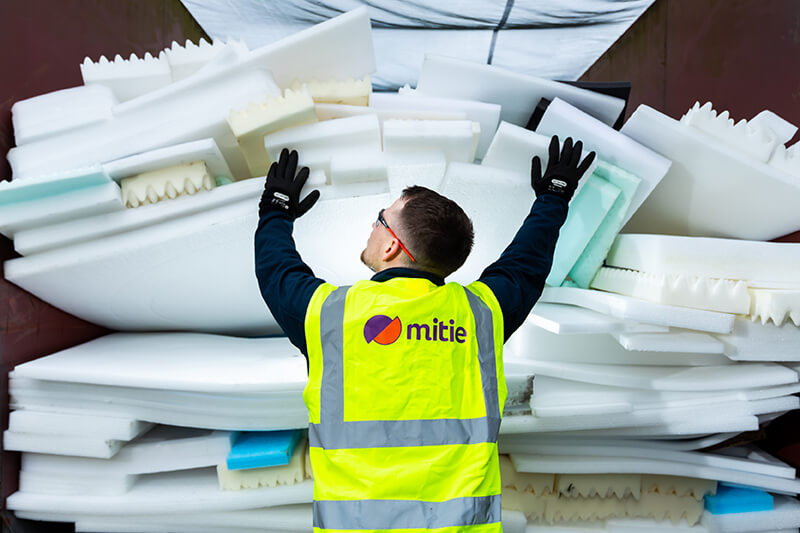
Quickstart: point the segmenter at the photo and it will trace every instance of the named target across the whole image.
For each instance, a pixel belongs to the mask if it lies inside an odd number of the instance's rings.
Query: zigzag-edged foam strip
[[[560,497],[583,498],[597,497],[606,498],[615,497],[620,500],[626,497],[639,498],[641,491],[641,476],[637,474],[558,474],[556,478],[556,491]]]
[[[163,50],[172,69],[173,82],[187,77],[209,62],[226,49],[234,49],[238,52],[243,54],[248,51],[247,45],[241,40],[228,39],[224,41],[218,40],[210,43],[202,37],[197,44],[187,39],[184,45],[173,41],[171,46]]]
[[[753,321],[760,320],[762,324],[766,324],[770,319],[776,326],[781,326],[787,317],[793,322],[795,326],[800,326],[800,290],[760,289],[749,288],[749,292],[751,297],[750,316]]]
[[[748,154],[762,162],[767,162],[779,143],[777,137],[772,130],[755,126],[743,119],[736,123],[729,116],[729,111],[724,111],[718,114],[713,108],[711,102],[707,102],[701,107],[697,101],[680,120],[680,122],[716,138],[740,151]]]
[[[657,274],[619,268],[602,267],[590,284],[590,288],[621,294],[648,301],[666,304],[728,313],[747,314],[750,309],[750,298],[745,281],[701,277],[679,274]]]
[[[134,208],[168,199],[173,199],[179,196],[194,194],[200,190],[212,190],[216,185],[215,180],[211,177],[204,161],[196,161],[189,163],[176,165],[126,178],[120,181],[123,203],[128,207]]]
[[[590,521],[604,520],[609,518],[626,516],[626,508],[629,501],[637,502],[633,499],[625,499],[592,497],[584,498],[563,498],[555,496],[545,498],[544,520],[551,524],[555,522]]]
[[[778,145],[772,155],[768,162],[769,165],[781,170],[786,173],[796,177],[800,177],[800,142],[795,142],[791,147],[787,148],[782,145]]]
[[[341,104],[367,106],[369,102],[369,97],[372,91],[371,78],[367,74],[364,78],[360,79],[347,78],[343,80],[333,80],[321,81],[313,79],[309,81],[304,82],[297,80],[293,82],[292,89],[296,91],[302,90],[303,85],[307,87],[314,101],[318,103]]]
[[[127,59],[118,54],[110,62],[103,54],[96,63],[86,56],[80,67],[85,85],[103,79],[115,78],[138,77],[145,75],[161,74],[170,72],[170,67],[164,51],[161,51],[156,58],[149,51],[141,58],[132,53]]]
[[[648,474],[641,474],[642,481],[641,490],[642,494],[648,493],[665,494],[669,494],[681,497],[690,496],[699,501],[707,494],[711,495],[716,494],[717,486],[717,481],[677,476],[672,476]]]
[[[542,495],[543,494],[552,494],[555,489],[555,474],[527,473],[521,473],[516,471],[508,455],[500,454],[500,469],[502,485],[519,491]]]
[[[661,521],[668,519],[675,523],[679,522],[682,518],[686,520],[690,526],[698,522],[704,510],[704,502],[689,496],[677,496],[673,494],[643,493],[638,501],[631,498],[625,500],[625,515],[632,518],[650,518]]]

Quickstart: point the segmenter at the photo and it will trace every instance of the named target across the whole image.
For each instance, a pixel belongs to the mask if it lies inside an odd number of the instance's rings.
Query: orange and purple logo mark
[[[368,319],[364,327],[364,334],[365,340],[369,343],[373,341],[381,345],[388,345],[394,343],[400,336],[402,329],[402,325],[399,317],[391,318],[385,315],[376,315]]]

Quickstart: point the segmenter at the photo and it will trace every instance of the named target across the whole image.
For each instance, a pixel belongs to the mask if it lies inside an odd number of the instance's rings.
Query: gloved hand
[[[531,176],[531,184],[537,196],[545,194],[551,194],[559,196],[569,202],[577,188],[578,182],[595,158],[595,152],[590,152],[581,162],[582,141],[578,141],[573,147],[573,139],[569,136],[564,142],[560,156],[559,152],[559,141],[557,136],[552,136],[549,148],[549,160],[544,175],[541,173],[541,159],[537,155],[532,159]]]
[[[288,214],[293,219],[300,217],[308,211],[318,199],[320,195],[319,190],[313,190],[301,202],[299,198],[302,189],[309,176],[309,171],[308,167],[302,167],[295,178],[298,161],[298,154],[293,149],[290,153],[285,147],[281,152],[278,162],[273,162],[269,170],[265,183],[265,187],[259,205],[259,218],[263,217],[268,211],[276,211]]]

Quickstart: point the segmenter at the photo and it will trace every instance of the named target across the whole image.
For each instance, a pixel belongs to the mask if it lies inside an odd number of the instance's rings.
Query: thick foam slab
[[[148,151],[106,163],[102,167],[114,181],[162,168],[189,163],[196,161],[204,161],[212,177],[232,177],[232,173],[213,137]]]
[[[731,334],[715,335],[725,346],[725,354],[731,359],[741,361],[800,361],[800,329],[790,322],[784,323],[781,327],[770,323],[762,324],[753,321],[745,317],[737,317]]]
[[[498,128],[501,106],[494,104],[472,100],[465,100],[446,98],[430,97],[413,90],[400,88],[398,94],[390,93],[374,93],[370,100],[370,107],[379,111],[388,109],[393,110],[402,110],[406,109],[418,112],[422,111],[453,112],[464,113],[467,120],[480,123],[480,135],[475,156],[479,159],[483,159]]]
[[[3,446],[4,450],[20,451],[83,457],[90,457],[107,459],[114,456],[125,442],[120,440],[109,440],[102,437],[63,435],[56,435],[45,433],[19,433],[7,430],[3,434]]]
[[[626,332],[633,333],[663,333],[669,331],[668,327],[654,325],[619,319],[584,308],[570,305],[543,303],[539,302],[534,307],[531,314],[527,320],[545,330],[559,335]]]
[[[108,439],[128,441],[150,429],[151,425],[134,419],[113,417],[59,414],[49,412],[30,410],[17,410],[9,414],[9,428],[12,432],[21,433],[41,432],[45,431],[50,434],[63,435],[101,436]]]
[[[460,111],[421,110],[400,108],[383,108],[335,104],[315,104],[316,115],[320,121],[372,114],[377,116],[382,125],[384,121],[393,119],[424,120],[467,120],[467,113]]]
[[[760,320],[761,324],[765,324],[770,321],[777,326],[782,326],[785,320],[789,319],[796,326],[800,326],[800,290],[763,289],[752,288],[748,289],[751,299],[749,314],[753,320]]]
[[[447,158],[448,162],[470,163],[474,160],[480,132],[480,123],[470,121],[394,120],[387,120],[383,125],[383,149],[387,152],[416,152],[430,150],[444,153]]]
[[[734,315],[648,302],[629,297],[594,290],[566,287],[546,287],[539,301],[544,302],[574,305],[586,308],[620,319],[637,321],[659,325],[719,333],[728,333],[733,330]]]
[[[606,259],[606,265],[657,274],[669,274],[735,280],[757,281],[760,287],[771,288],[770,283],[798,285],[797,273],[800,268],[800,243],[777,243],[728,239],[688,237],[648,234],[626,234],[618,236]]]
[[[128,59],[123,59],[118,53],[112,62],[102,55],[96,64],[87,57],[80,66],[81,74],[85,85],[102,85],[110,88],[119,101],[126,101],[168,85],[173,81],[169,63],[163,50],[155,59],[148,51],[141,59],[132,53]]]
[[[11,108],[13,129],[16,145],[20,146],[45,137],[89,125],[109,121],[112,116],[112,108],[117,102],[111,90],[104,85],[81,86],[57,91],[15,102]]]
[[[623,133],[673,161],[668,173],[626,226],[627,232],[672,234],[759,240],[768,240],[790,233],[800,227],[800,212],[796,209],[800,196],[800,185],[794,177],[751,157],[642,104],[633,114],[622,128]],[[715,207],[722,203],[727,207],[723,211]]]
[[[624,105],[623,100],[549,80],[520,74],[497,67],[458,59],[426,54],[417,85],[417,91],[424,95],[458,98],[500,104],[502,108],[500,119],[524,127],[541,98],[551,99],[559,97],[584,110],[608,124],[613,124],[619,116]]]
[[[343,79],[314,79],[303,81],[296,80],[292,85],[293,91],[299,91],[306,88],[312,97],[315,103],[322,103],[367,106],[371,98],[372,88],[370,76],[367,75],[360,79],[350,77]]]
[[[441,152],[431,152],[425,151],[408,153],[400,152],[385,154],[390,197],[397,198],[406,187],[417,185],[423,186],[439,192],[441,189],[447,166],[447,160],[445,154]]]
[[[643,203],[667,172],[671,164],[670,160],[665,158],[563,100],[557,97],[548,106],[536,130],[543,135],[558,135],[562,139],[570,136],[583,142],[585,150],[597,152],[598,158],[625,170],[640,178],[642,182],[635,192],[623,219],[623,226]]]
[[[190,76],[228,49],[234,49],[238,55],[244,55],[248,52],[247,45],[242,41],[227,40],[227,41],[216,40],[211,43],[202,38],[196,44],[187,39],[184,46],[174,41],[169,48],[163,49],[170,67],[173,82],[179,81]]]
[[[692,353],[715,354],[724,354],[724,344],[711,335],[692,331],[676,329],[667,333],[632,333],[622,332],[613,334],[614,338],[627,350],[640,351]]]

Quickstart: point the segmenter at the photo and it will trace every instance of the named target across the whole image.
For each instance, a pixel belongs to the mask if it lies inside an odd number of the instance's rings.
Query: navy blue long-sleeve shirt
[[[503,313],[505,340],[524,322],[541,294],[551,267],[559,230],[567,217],[568,205],[564,199],[549,194],[538,197],[514,238],[498,259],[484,270],[479,279],[492,290]],[[309,266],[305,264],[297,251],[292,235],[293,221],[288,215],[277,212],[268,212],[260,219],[255,235],[255,271],[261,294],[277,322],[293,344],[307,357],[304,323],[306,311],[315,289],[325,281],[315,277]],[[432,273],[406,268],[390,268],[375,274],[371,279],[380,282],[396,277],[414,277],[427,279],[438,285],[444,285],[444,279]]]

